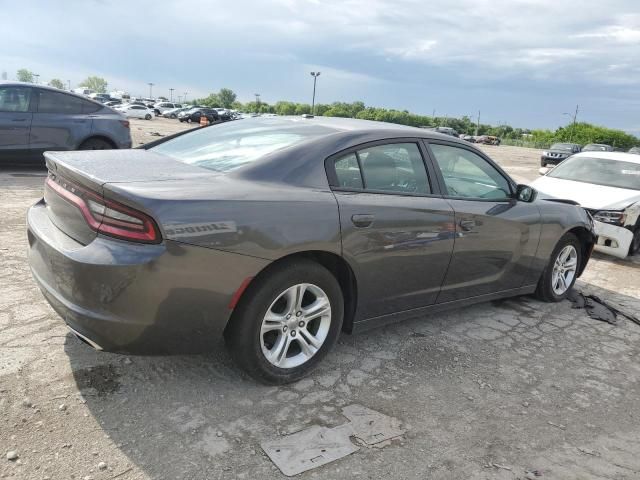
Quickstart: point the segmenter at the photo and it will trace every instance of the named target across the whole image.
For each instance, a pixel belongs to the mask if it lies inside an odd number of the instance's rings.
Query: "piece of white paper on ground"
[[[373,446],[397,437],[405,433],[400,427],[399,420],[359,405],[349,405],[342,410],[343,414],[349,421],[337,427],[329,428],[315,425],[303,430],[276,440],[266,441],[261,444],[263,450],[284,475],[291,476],[316,468],[344,457],[360,449],[351,441],[351,437],[355,437],[368,446]]]

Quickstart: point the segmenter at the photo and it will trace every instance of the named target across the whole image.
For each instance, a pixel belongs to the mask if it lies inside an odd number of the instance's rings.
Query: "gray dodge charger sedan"
[[[585,267],[594,245],[593,222],[585,210],[571,201],[537,200],[533,188],[517,184],[482,152],[466,142],[421,129],[367,121],[329,118],[280,117],[247,119],[201,128],[140,149],[122,151],[46,152],[48,172],[43,198],[28,211],[29,262],[34,276],[48,301],[78,337],[99,350],[136,352],[192,351],[210,347],[223,334],[233,357],[251,376],[268,383],[286,383],[303,377],[328,353],[341,331],[352,332],[448,308],[532,292],[545,301],[563,300]]]

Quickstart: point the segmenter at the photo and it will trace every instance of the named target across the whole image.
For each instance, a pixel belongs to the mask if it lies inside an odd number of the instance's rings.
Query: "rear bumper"
[[[135,353],[182,353],[206,351],[215,344],[215,338],[221,335],[230,317],[229,303],[236,290],[246,278],[254,276],[270,262],[261,259],[168,241],[158,245],[145,245],[126,242],[100,236],[85,246],[68,237],[49,220],[45,204],[41,201],[30,209],[27,216],[29,247],[29,263],[34,277],[48,302],[70,327],[87,341],[107,351],[123,351]]]
[[[628,256],[629,248],[633,239],[633,233],[626,228],[608,224],[602,222],[594,221],[595,231],[597,238],[594,250],[623,259]]]

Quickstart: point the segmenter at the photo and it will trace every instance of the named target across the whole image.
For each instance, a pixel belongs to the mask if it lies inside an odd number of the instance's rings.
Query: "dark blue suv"
[[[44,162],[43,152],[53,150],[86,150],[131,148],[131,139],[129,122],[124,116],[105,106],[88,98],[53,88],[25,83],[14,83],[0,82],[0,164],[36,164]]]

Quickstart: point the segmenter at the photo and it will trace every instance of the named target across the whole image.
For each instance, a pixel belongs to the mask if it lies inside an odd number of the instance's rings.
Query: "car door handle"
[[[364,228],[368,227],[372,225],[374,219],[374,215],[366,214],[354,214],[351,218],[352,222],[356,227],[360,228]]]
[[[476,222],[473,220],[459,220],[459,225],[463,231],[470,231],[476,226]]]
[[[21,118],[23,119],[12,119],[12,122],[24,122],[28,120],[25,118]]]

